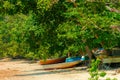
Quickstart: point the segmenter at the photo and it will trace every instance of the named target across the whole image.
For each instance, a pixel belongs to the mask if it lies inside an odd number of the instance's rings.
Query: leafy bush
[[[98,68],[100,64],[100,60],[98,59],[96,60],[92,60],[91,67],[90,65],[89,72],[89,73],[91,77],[87,80],[99,80],[101,76],[102,77],[105,77],[106,76],[106,72],[102,71],[101,73]],[[112,78],[106,78],[106,80],[117,80],[117,78],[110,79]]]
[[[64,56],[68,53],[72,53],[73,57],[76,53],[85,52],[83,53],[88,54],[85,49],[87,45],[90,50],[96,47],[102,47],[105,49],[110,49],[116,46],[119,46],[120,42],[119,43],[120,36],[119,32],[116,30],[111,29],[112,24],[113,25],[119,25],[119,18],[120,14],[113,12],[108,11],[105,6],[106,6],[106,2],[92,2],[81,0],[75,0],[77,1],[73,2],[70,0],[23,0],[16,0],[18,1],[12,0],[5,0],[7,1],[2,0],[1,3],[0,7],[0,11],[2,11],[0,15],[0,49],[1,49],[0,53],[1,56],[22,57],[27,57],[35,59],[44,58],[56,57],[60,57]],[[108,4],[111,6],[111,5],[117,7],[115,8],[119,8],[112,4]],[[119,5],[119,3],[116,4]]]

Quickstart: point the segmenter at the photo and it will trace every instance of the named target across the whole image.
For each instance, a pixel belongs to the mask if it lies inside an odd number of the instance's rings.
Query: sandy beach
[[[1,60],[0,61],[0,80],[88,80],[88,79],[90,76],[86,66],[80,66],[72,68],[63,69],[49,70],[44,70],[42,66],[43,65],[41,65],[37,62],[35,62],[23,60],[16,59],[16,60],[7,59],[3,59]],[[116,79],[120,80],[120,73],[116,73],[116,69],[113,69],[109,70],[105,70],[105,71],[107,74],[104,78],[100,78],[100,80],[105,80],[105,78],[109,77],[113,79],[114,78],[118,78]]]

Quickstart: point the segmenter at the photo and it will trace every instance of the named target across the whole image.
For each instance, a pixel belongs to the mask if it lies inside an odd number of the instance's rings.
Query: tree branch
[[[120,13],[120,10],[118,10],[114,8],[112,8],[108,6],[106,6],[107,9],[112,12]]]
[[[120,33],[120,26],[112,25],[111,27],[114,31],[115,29],[118,30]]]

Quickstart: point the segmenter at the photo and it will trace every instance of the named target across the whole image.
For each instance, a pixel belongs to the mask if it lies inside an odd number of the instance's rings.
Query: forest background
[[[69,52],[74,57],[76,54],[85,55],[87,54],[90,55],[92,54],[88,52],[92,50],[92,49],[101,47],[105,49],[111,49],[114,47],[120,47],[120,2],[119,0],[115,1],[109,0],[99,0],[101,1],[95,0],[0,0],[0,58],[7,57],[18,58],[35,59],[59,57],[66,56]]]

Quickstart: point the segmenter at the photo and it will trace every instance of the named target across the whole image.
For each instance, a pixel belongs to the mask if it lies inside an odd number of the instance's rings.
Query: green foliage
[[[92,77],[88,79],[91,80],[99,80],[99,77],[103,77],[107,74],[104,72],[99,73],[98,69],[99,63],[100,65],[100,60],[97,59],[96,61],[94,60],[92,61],[89,71],[91,76]]]
[[[112,78],[114,79],[108,78],[105,80],[119,80],[116,78]]]
[[[32,59],[36,59],[48,57],[48,58],[65,56],[69,51],[73,55],[75,55],[81,51],[85,52],[85,46],[87,45],[91,49],[97,47],[101,47],[101,46],[106,49],[110,49],[116,46],[120,46],[120,40],[119,42],[120,36],[119,31],[111,29],[111,27],[109,26],[115,25],[119,25],[120,19],[120,14],[113,12],[108,11],[105,6],[106,6],[106,2],[92,2],[81,0],[77,0],[73,2],[69,0],[1,0],[0,3],[0,34],[0,44],[1,52],[0,50],[1,55],[16,57],[26,57]],[[109,4],[109,6],[119,9],[119,7],[114,4]],[[95,38],[97,34],[98,38]],[[103,43],[103,45],[99,44]],[[119,5],[119,3],[116,4]]]
[[[65,52],[67,48],[67,52],[75,52],[75,53],[80,50],[82,50],[84,51],[86,45],[88,45],[90,49],[94,48],[95,47],[102,47],[106,49],[109,48],[111,49],[112,48],[115,46],[117,46],[119,41],[118,40],[116,32],[113,32],[110,27],[110,26],[115,24],[118,25],[119,23],[119,21],[112,17],[118,17],[115,15],[119,15],[120,14],[112,13],[106,10],[105,5],[105,3],[101,2],[102,3],[97,2],[93,3],[81,1],[80,3],[79,1],[75,3],[65,3],[65,4],[67,7],[67,9],[65,13],[64,14],[67,19],[68,20],[63,23],[64,24],[60,24],[58,30],[57,28],[58,34],[58,38],[66,40],[66,43],[64,45],[68,46],[67,47],[65,50]],[[98,46],[102,43],[104,43],[104,45]],[[96,36],[97,34],[98,38],[96,38],[95,34]],[[110,14],[110,16],[107,15]]]
[[[7,14],[14,15],[12,14],[21,13],[28,14],[30,10],[31,11],[35,11],[33,12],[37,11],[37,0],[1,0],[0,3],[0,10],[3,15],[4,13]]]
[[[24,52],[21,51],[23,51],[22,47],[24,44],[23,45],[22,40],[23,30],[22,32],[23,26],[24,21],[23,23],[24,19],[25,21],[26,16],[21,14],[17,15],[19,14],[17,14],[13,16],[5,15],[7,16],[3,16],[3,21],[0,21],[1,22],[0,26],[1,30],[0,28],[1,35],[0,33],[1,39],[0,37],[1,41],[0,43],[1,45],[1,55],[14,57],[21,56],[19,55]]]
[[[101,77],[105,77],[106,76],[106,72],[102,71],[101,73],[98,68],[100,64],[100,60],[98,59],[96,60],[92,60],[92,62],[90,66],[89,71],[90,76],[92,76],[87,80],[99,80],[100,78]],[[108,78],[104,79],[107,80],[117,80],[117,78],[112,78],[114,79]]]

